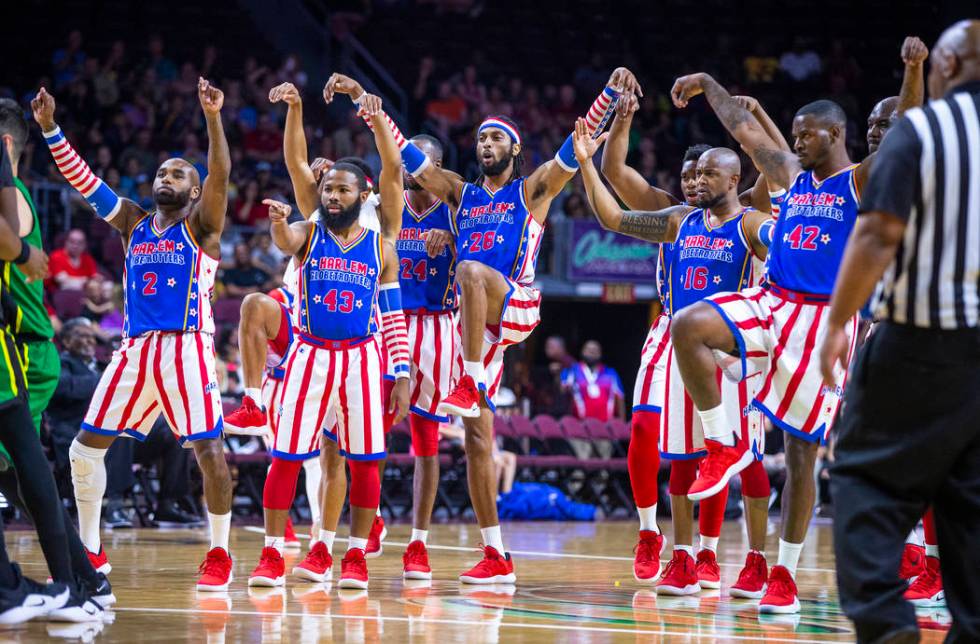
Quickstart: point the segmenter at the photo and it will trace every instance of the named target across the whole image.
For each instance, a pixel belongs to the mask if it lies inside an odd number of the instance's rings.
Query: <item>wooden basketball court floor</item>
[[[741,523],[726,522],[719,549],[724,587],[687,598],[659,597],[632,578],[631,563],[637,524],[624,522],[597,523],[505,523],[504,537],[516,560],[517,586],[465,587],[455,580],[460,571],[477,559],[478,529],[471,525],[434,525],[429,537],[433,582],[403,582],[400,563],[411,527],[391,525],[382,556],[368,561],[371,578],[369,591],[338,590],[335,584],[311,584],[287,578],[285,589],[248,589],[247,578],[261,550],[262,536],[258,528],[234,528],[232,539],[235,578],[228,593],[198,593],[194,588],[197,568],[208,546],[206,530],[130,530],[105,533],[105,546],[113,567],[110,577],[119,601],[102,625],[58,625],[39,621],[0,631],[0,642],[34,642],[52,638],[105,642],[208,642],[305,643],[339,641],[392,644],[396,642],[579,642],[815,642],[854,641],[853,629],[838,606],[830,525],[813,524],[800,563],[798,578],[803,609],[799,616],[759,617],[753,601],[727,598],[727,588],[736,578],[746,550]],[[42,580],[46,572],[35,535],[30,532],[9,532],[8,550],[29,575]],[[940,642],[949,626],[949,613],[940,609],[919,612],[924,642]],[[337,578],[346,540],[337,539],[334,572]],[[304,555],[287,553],[287,572]],[[670,555],[669,534],[663,556]]]

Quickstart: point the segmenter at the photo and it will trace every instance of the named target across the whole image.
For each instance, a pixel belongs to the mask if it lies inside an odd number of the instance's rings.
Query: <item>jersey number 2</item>
[[[144,286],[142,293],[144,295],[155,295],[157,292],[155,286],[157,279],[157,274],[154,272],[148,272],[143,274]]]

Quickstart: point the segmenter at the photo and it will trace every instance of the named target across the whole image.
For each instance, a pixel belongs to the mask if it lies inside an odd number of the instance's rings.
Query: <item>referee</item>
[[[854,621],[860,642],[918,642],[914,608],[902,598],[906,586],[897,575],[905,538],[929,504],[934,507],[946,600],[954,621],[946,642],[980,642],[980,117],[980,20],[957,22],[943,33],[933,49],[928,84],[932,103],[909,111],[882,142],[861,205],[861,216],[848,244],[831,302],[830,327],[821,348],[821,367],[829,382],[833,365],[846,358],[845,322],[861,309],[883,274],[883,292],[875,313],[879,323],[860,353],[850,376],[831,480],[837,510],[834,533],[839,593],[843,611]]]

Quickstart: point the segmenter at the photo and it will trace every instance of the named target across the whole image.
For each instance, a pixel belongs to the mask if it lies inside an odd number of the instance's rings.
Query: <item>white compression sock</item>
[[[428,530],[421,530],[413,528],[411,534],[410,543],[416,541],[421,541],[425,545],[427,542]]]
[[[487,546],[492,546],[495,550],[502,555],[505,553],[500,526],[497,525],[484,528],[481,528],[481,535],[483,539],[483,543]]]
[[[778,558],[777,565],[786,567],[795,579],[799,558],[803,547],[802,543],[796,544],[787,542],[780,538],[779,543]]]
[[[276,549],[281,556],[284,550],[285,540],[285,536],[275,537],[265,536],[265,547],[271,547]]]
[[[107,450],[85,446],[75,438],[69,447],[69,456],[76,503],[78,510],[79,534],[84,545],[90,552],[98,553],[101,547],[100,532],[100,522],[102,503],[106,487],[106,471],[104,459]]]
[[[693,546],[689,545],[680,545],[674,544],[674,550],[680,550],[685,552],[689,555],[693,557],[694,553],[693,552]]]
[[[728,425],[724,407],[722,404],[708,410],[698,410],[698,414],[702,422],[704,434],[705,438],[717,441],[727,446],[732,446],[735,444],[733,431]]]
[[[463,361],[464,369],[464,373],[472,377],[477,386],[484,384],[485,376],[485,372],[483,364],[481,361],[469,362],[471,361]]]
[[[651,506],[643,508],[637,508],[640,525],[640,531],[652,531],[659,534],[660,532],[656,519],[657,503]]]
[[[322,528],[319,532],[319,536],[318,541],[324,543],[328,552],[332,554],[332,550],[334,542],[336,536],[336,532],[332,531],[322,530]]]
[[[349,539],[349,549],[356,549],[366,550],[367,542],[367,538],[359,538],[351,536]]]
[[[703,550],[707,549],[713,552],[717,552],[717,545],[719,541],[719,537],[708,537],[700,534],[700,549]]]
[[[245,387],[244,391],[244,395],[252,399],[255,404],[260,407],[264,407],[262,399],[261,390],[262,389],[258,388]]]
[[[220,515],[208,512],[209,523],[211,538],[211,548],[220,547],[229,553],[229,539],[231,523],[231,512]]]
[[[305,487],[307,498],[309,502],[312,522],[315,524],[319,522],[320,518],[321,506],[319,495],[319,491],[322,477],[322,470],[319,458],[311,458],[304,461],[303,467],[305,474]]]

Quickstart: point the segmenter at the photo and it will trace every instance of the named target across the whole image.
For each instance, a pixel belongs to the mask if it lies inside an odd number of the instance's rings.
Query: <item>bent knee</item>
[[[713,348],[729,351],[735,347],[735,340],[727,324],[714,307],[706,302],[697,302],[676,313],[671,320],[670,327],[671,340],[675,345],[706,344]]]
[[[457,263],[455,276],[458,283],[466,285],[470,285],[482,283],[484,279],[484,273],[485,267],[478,262],[471,260],[465,260]]]

